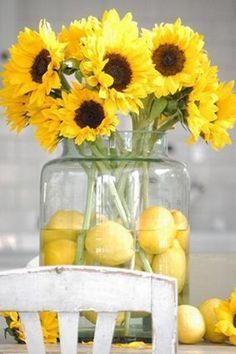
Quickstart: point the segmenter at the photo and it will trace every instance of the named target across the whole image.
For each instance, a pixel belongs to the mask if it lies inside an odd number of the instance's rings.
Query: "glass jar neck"
[[[168,156],[168,139],[166,134],[159,135],[161,134],[157,133],[158,136],[153,149],[153,155],[163,155]]]
[[[126,157],[129,155],[135,156],[138,158],[143,158],[147,157],[154,158],[158,156],[168,156],[168,143],[166,134],[154,131],[155,132],[137,131],[123,131],[121,132],[116,132],[109,137],[105,136],[99,137],[95,142],[89,144],[86,142],[79,146],[76,145],[73,139],[62,139],[62,157],[98,157],[91,152],[90,145],[97,151],[100,151],[104,158],[119,158]],[[83,155],[79,152],[83,150]]]
[[[62,142],[62,157],[78,157],[79,153],[76,147],[75,143],[73,139],[63,139]]]

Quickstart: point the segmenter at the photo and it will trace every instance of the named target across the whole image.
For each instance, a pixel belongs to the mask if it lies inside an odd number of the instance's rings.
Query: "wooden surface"
[[[179,348],[178,354],[231,354],[236,353],[236,347],[231,346],[227,345],[180,345]],[[25,354],[27,353],[25,345],[13,344],[3,345],[3,343],[0,347],[0,354]],[[139,349],[128,349],[112,348],[112,354],[121,354],[125,353],[130,354],[147,354],[151,353],[151,350]],[[78,345],[78,354],[90,354],[92,350],[92,346],[84,345]],[[47,348],[47,354],[55,354],[59,353],[59,345],[48,345]]]

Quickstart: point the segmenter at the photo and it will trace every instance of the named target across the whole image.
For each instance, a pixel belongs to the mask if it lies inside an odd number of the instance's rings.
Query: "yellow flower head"
[[[18,313],[16,312],[0,312],[0,316],[2,316],[6,318],[8,317],[12,320],[10,321],[17,321],[18,319]]]
[[[90,36],[83,39],[83,52],[84,58],[81,63],[81,70],[87,83],[98,90],[100,97],[106,100],[113,109],[119,110],[125,113],[129,111],[134,112],[138,112],[139,107],[142,107],[141,99],[146,97],[151,90],[151,86],[154,78],[154,70],[146,43],[139,37],[137,24],[132,21],[132,16],[129,12],[121,19],[115,10],[105,12],[101,21],[101,31],[95,36]]]
[[[56,343],[59,337],[59,332],[57,314],[53,312],[41,312],[40,315],[40,320],[42,328],[44,340],[45,343],[52,343],[50,344]],[[6,318],[10,319],[10,321],[9,328],[15,331],[18,340],[25,342],[25,338],[23,326],[21,322],[20,321],[19,314],[16,312],[1,312],[0,315]]]
[[[89,90],[75,83],[70,94],[63,93],[63,103],[64,107],[61,111],[62,122],[61,127],[61,136],[75,139],[75,143],[79,145],[85,140],[90,141],[94,141],[98,135],[110,135],[114,131],[117,124],[118,124],[118,120],[113,109],[105,101],[101,99],[96,91]]]
[[[49,94],[52,89],[61,88],[60,79],[58,75],[58,71],[60,67],[60,63],[63,58],[63,50],[65,45],[60,43],[57,39],[49,24],[45,21],[41,21],[39,27],[39,32],[33,31],[27,28],[19,34],[17,43],[11,47],[10,51],[11,57],[9,61],[5,66],[5,69],[2,75],[3,77],[3,83],[5,88],[10,88],[14,97],[22,96],[30,93],[30,103],[36,103],[39,105],[43,103],[45,96]]]
[[[229,337],[229,341],[233,344],[236,345],[236,288],[232,293],[230,299],[228,300],[222,301],[218,308],[215,309],[216,316],[218,321],[215,326],[215,331],[218,333],[222,333],[228,337]]]
[[[59,135],[60,131],[61,118],[60,109],[62,103],[60,99],[55,99],[51,97],[46,97],[44,104],[41,106],[29,106],[30,117],[30,121],[29,119],[30,124],[36,128],[35,135],[36,139],[44,149],[48,150],[49,152],[53,152],[57,146],[60,139]]]
[[[173,94],[184,87],[189,87],[193,86],[199,73],[201,52],[204,44],[203,37],[188,27],[181,24],[181,20],[179,19],[173,24],[162,24],[158,26],[155,26],[152,32],[145,30],[143,32],[143,36],[149,45],[152,53],[152,60],[155,66],[156,80],[156,85],[155,94],[157,98],[171,94]]]
[[[100,23],[97,18],[91,16],[87,19],[89,20],[83,19],[79,21],[76,20],[70,24],[68,28],[63,25],[62,30],[58,37],[61,42],[66,44],[65,51],[64,56],[65,54],[65,59],[72,58],[76,58],[78,61],[83,59],[82,47],[83,45],[81,39],[88,36],[98,33],[100,27]]]
[[[204,55],[201,60],[202,67],[198,77],[195,84],[192,89],[189,95],[187,106],[187,124],[190,131],[192,135],[190,142],[196,142],[200,135],[204,137],[206,141],[208,139],[211,123],[216,120],[217,116],[216,114],[217,110],[216,102],[218,98],[216,91],[218,86],[217,71],[216,67],[211,66],[206,56]]]
[[[234,87],[234,83],[235,82],[231,81],[227,83],[220,83],[217,88],[216,92],[217,96],[216,107],[217,105],[217,118],[211,125],[210,129],[209,136],[207,136],[207,140],[213,148],[217,150],[223,148],[227,144],[231,144],[231,139],[228,130],[233,128],[236,121],[236,94],[232,92]]]
[[[40,318],[43,334],[45,344],[46,343],[52,343],[50,344],[57,343],[59,336],[59,330],[58,323],[57,314],[53,312],[41,312],[40,314]]]
[[[6,116],[6,122],[10,127],[11,130],[15,130],[18,133],[20,133],[24,127],[25,128],[29,123],[29,118],[30,118],[28,106],[30,98],[27,94],[15,97],[12,90],[10,86],[7,86],[7,87],[1,90],[0,91],[0,103],[4,108],[4,116]]]

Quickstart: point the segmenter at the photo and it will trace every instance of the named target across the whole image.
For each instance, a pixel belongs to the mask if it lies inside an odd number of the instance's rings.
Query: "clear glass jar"
[[[40,261],[41,265],[53,265],[80,264],[119,267],[166,274],[177,278],[180,304],[187,301],[188,287],[188,250],[189,228],[188,218],[189,196],[189,176],[185,165],[168,157],[167,136],[158,132],[134,132],[115,133],[111,138],[106,137],[97,139],[95,143],[85,143],[79,147],[74,144],[73,140],[63,140],[63,156],[46,164],[43,168],[41,178],[41,244]],[[150,318],[145,313],[129,314],[120,313],[118,317],[115,338],[128,337],[145,340],[151,338]],[[87,311],[81,324],[80,335],[81,339],[92,339],[96,314]]]

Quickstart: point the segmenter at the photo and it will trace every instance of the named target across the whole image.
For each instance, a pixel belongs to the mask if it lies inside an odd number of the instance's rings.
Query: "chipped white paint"
[[[59,320],[60,332],[62,340],[61,349],[61,354],[75,354],[77,349],[78,319],[77,314],[82,311],[91,310],[98,312],[98,318],[95,335],[95,342],[93,354],[109,354],[115,322],[115,313],[122,311],[145,311],[153,314],[153,354],[177,354],[176,339],[176,318],[177,300],[176,281],[169,277],[147,273],[131,271],[123,269],[85,266],[62,266],[60,267],[41,267],[15,270],[0,273],[0,311],[20,311],[22,322],[25,327],[29,354],[44,354],[46,350],[42,346],[41,330],[35,312],[42,311],[54,311],[59,313]]]

